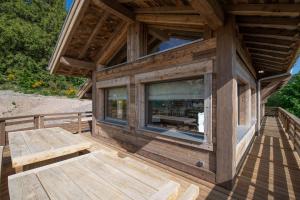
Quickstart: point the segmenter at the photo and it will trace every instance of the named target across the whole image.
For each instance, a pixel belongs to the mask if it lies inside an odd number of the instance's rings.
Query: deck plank
[[[49,198],[43,187],[35,174],[30,174],[17,178],[13,178],[9,180],[9,188],[10,198],[14,200],[34,200],[39,199],[48,200]]]
[[[99,160],[93,156],[94,157],[90,157],[83,162],[80,162],[81,165],[86,168],[90,170],[94,170],[95,173],[100,177],[111,184],[112,184],[112,186],[116,187],[122,192],[133,199],[138,199],[142,200],[143,199],[147,199],[157,191],[147,185],[141,181],[121,172],[115,168],[114,168],[107,164],[103,163]]]
[[[50,198],[50,199],[61,200],[90,200],[91,198],[77,185],[62,171],[57,167],[53,167],[46,170],[44,170],[37,172],[37,176],[39,179],[43,187],[47,192]]]

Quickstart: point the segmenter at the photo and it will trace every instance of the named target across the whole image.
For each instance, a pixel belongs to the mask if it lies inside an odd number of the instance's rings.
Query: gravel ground
[[[73,99],[64,97],[52,96],[46,96],[31,94],[26,94],[18,93],[8,90],[0,90],[0,117],[18,116],[23,115],[41,114],[56,113],[73,112],[77,112],[92,111],[92,102],[89,100],[85,100]]]

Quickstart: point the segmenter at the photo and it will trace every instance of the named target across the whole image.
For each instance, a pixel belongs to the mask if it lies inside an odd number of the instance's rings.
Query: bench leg
[[[15,172],[18,173],[23,172],[23,166],[19,166],[21,167],[15,167]]]

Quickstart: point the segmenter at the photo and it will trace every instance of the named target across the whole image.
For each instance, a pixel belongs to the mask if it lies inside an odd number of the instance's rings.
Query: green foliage
[[[20,0],[16,1],[4,0],[0,0],[0,85],[0,89],[11,89],[27,93],[37,93],[45,95],[60,95],[75,96],[78,87],[85,81],[81,78],[73,78],[61,76],[50,75],[47,67],[63,23],[67,13],[64,9],[64,0]]]
[[[298,74],[294,75],[286,86],[285,86],[277,92],[275,93],[268,99],[267,106],[270,106],[281,107],[296,115],[296,116],[300,117],[300,71]]]

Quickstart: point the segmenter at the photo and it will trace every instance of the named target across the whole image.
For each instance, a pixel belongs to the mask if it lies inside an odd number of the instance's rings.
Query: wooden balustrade
[[[91,129],[91,122],[92,112],[71,112],[67,113],[60,113],[42,114],[30,115],[10,117],[0,118],[0,146],[7,145],[7,136],[8,132],[13,132],[17,131],[37,129],[55,127],[60,127],[74,133],[80,133],[84,130],[89,132]]]
[[[288,135],[289,139],[292,141],[294,150],[300,155],[300,119],[296,117],[296,116],[281,108],[278,108],[278,117],[281,122],[283,127],[285,131]]]

